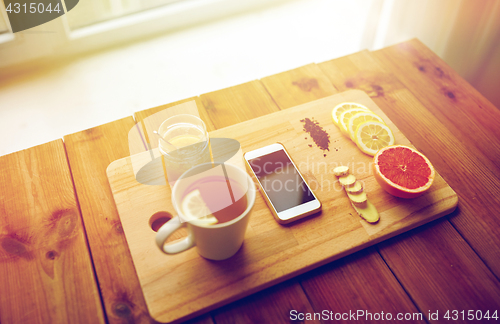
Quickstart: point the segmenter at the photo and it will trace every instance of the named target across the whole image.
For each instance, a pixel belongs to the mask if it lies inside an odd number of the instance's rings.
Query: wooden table
[[[430,159],[438,171],[459,196],[459,207],[448,216],[249,296],[194,319],[192,323],[288,323],[292,314],[331,311],[340,315],[365,311],[373,316],[422,313],[424,318],[415,322],[433,321],[437,311],[439,322],[449,322],[444,316],[448,310],[450,319],[479,315],[476,310],[500,316],[500,197],[500,111],[418,40],[413,40],[373,52],[364,51],[318,64],[310,64],[296,69],[182,101],[196,100],[202,116],[210,131],[350,89],[364,90],[416,147]],[[106,167],[113,161],[129,155],[127,135],[135,123],[131,117],[83,131],[37,147],[0,157],[0,323],[42,322],[49,323],[137,323],[151,322],[132,262],[106,176]],[[181,103],[177,102],[136,113],[134,118],[139,121],[160,110]],[[322,322],[317,317],[309,322]]]

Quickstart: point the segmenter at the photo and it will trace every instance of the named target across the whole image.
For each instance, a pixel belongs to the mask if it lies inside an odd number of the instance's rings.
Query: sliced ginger
[[[345,176],[349,174],[349,167],[345,166],[340,166],[335,168],[334,168],[333,172],[335,176],[340,177]]]
[[[357,181],[355,176],[349,173],[349,168],[342,166],[334,169],[334,174],[339,177],[339,181],[345,189],[353,207],[361,218],[365,220],[370,223],[374,223],[378,222],[380,217],[378,212],[375,206],[368,200],[366,192],[363,189],[363,187],[360,181]]]
[[[357,206],[361,207],[365,207],[367,203],[367,196],[365,192],[362,192],[358,194],[353,194],[347,193],[348,196],[352,203]]]
[[[352,186],[346,188],[347,193],[350,194],[358,194],[362,192],[363,192],[363,187],[360,181],[356,181]]]
[[[350,174],[347,174],[349,175],[339,177],[339,182],[343,185],[341,186],[348,187],[354,185],[356,181],[356,177],[354,175]]]
[[[371,223],[375,223],[379,221],[380,217],[378,212],[375,206],[368,200],[366,202],[366,207],[362,208],[352,204],[353,208],[355,209],[359,216],[366,220],[367,222]]]

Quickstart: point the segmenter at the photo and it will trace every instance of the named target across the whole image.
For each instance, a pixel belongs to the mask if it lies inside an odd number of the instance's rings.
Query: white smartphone
[[[301,175],[284,146],[280,143],[276,143],[245,153],[244,155],[247,166],[252,172],[260,185],[261,192],[278,223],[287,223],[321,211],[321,204]]]

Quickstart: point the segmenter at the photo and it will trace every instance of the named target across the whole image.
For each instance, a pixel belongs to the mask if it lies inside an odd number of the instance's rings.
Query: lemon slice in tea
[[[355,108],[360,108],[368,111],[370,110],[366,107],[360,104],[352,102],[344,102],[335,106],[332,111],[332,119],[335,125],[339,126],[339,117],[342,112],[348,109]]]
[[[391,130],[388,126],[383,123],[376,121],[367,121],[358,125],[354,134],[354,140],[359,149],[365,153],[372,156],[376,154],[378,150],[387,146],[395,144],[395,139],[393,134]]]
[[[215,224],[218,222],[217,218],[213,215],[208,207],[202,198],[200,191],[196,189],[187,194],[182,201],[181,206],[182,211],[184,220],[192,223],[196,225],[210,225]]]

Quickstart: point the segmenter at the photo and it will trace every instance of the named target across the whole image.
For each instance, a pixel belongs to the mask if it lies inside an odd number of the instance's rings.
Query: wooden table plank
[[[500,190],[499,168],[500,162],[500,146],[498,126],[500,119],[500,111],[490,103],[418,40],[414,40],[373,53],[374,57],[391,72],[397,75],[401,82],[411,89],[434,118],[429,120],[439,120],[455,138],[447,139],[440,138],[441,143],[431,154],[437,158],[433,159],[440,170],[445,170],[443,175],[459,195],[461,213],[449,220],[498,277],[500,277],[500,215],[498,211],[500,200],[497,194]],[[434,124],[421,131],[431,133],[435,126]],[[419,136],[429,137],[426,133]]]
[[[388,311],[386,305],[392,305],[394,311],[414,312],[418,311],[375,249],[370,248],[363,258],[349,257],[350,265],[344,259],[325,266],[317,277],[315,272],[301,276],[301,283],[312,302],[315,310],[330,309],[341,312],[347,312],[358,309],[361,304],[365,310],[373,312]],[[338,92],[331,84],[327,86],[326,82],[330,83],[329,79],[317,65],[308,65],[300,68],[264,78],[263,82],[266,88],[281,109],[318,99]],[[321,91],[313,91],[305,87],[297,87],[298,80],[321,80],[317,82],[309,81],[309,83],[321,84]],[[363,293],[354,298],[345,298],[345,293],[349,293],[353,287],[360,288],[360,282],[363,287]],[[372,299],[371,297],[378,294],[382,285],[387,293]],[[332,293],[332,284],[324,284],[331,280],[335,281],[335,290],[342,293]],[[375,272],[378,280],[372,280]],[[369,273],[362,269],[370,269]],[[336,280],[341,276],[343,280]],[[340,268],[335,267],[338,263]]]
[[[257,323],[282,323],[299,322],[299,313],[315,313],[307,297],[295,278],[287,281],[235,302],[227,306],[212,312],[216,323],[221,324],[246,323],[250,324]],[[308,323],[320,323],[319,319],[306,322]]]
[[[337,89],[332,85],[328,78],[324,75],[316,64],[310,64],[305,66],[292,70],[266,77],[261,80],[269,93],[280,109],[285,109],[338,93]]]
[[[139,322],[147,322],[149,316],[125,239],[105,172],[107,167],[112,161],[129,155],[128,134],[135,124],[131,116],[123,119],[70,135],[64,137],[68,158],[76,189],[94,263],[108,320],[111,323],[120,323],[126,320],[133,320]]]
[[[463,293],[477,289],[484,289],[486,295],[496,298],[494,303],[498,303],[498,281],[475,254],[473,249],[463,239],[447,220],[423,227],[434,234],[430,236],[424,229],[403,234],[387,243],[380,245],[380,252],[421,311],[429,311],[425,308],[443,310],[454,305],[465,306],[460,297]],[[451,218],[460,217],[468,218],[471,211],[464,212],[463,202],[466,198],[460,185],[455,186],[460,180],[455,174],[464,168],[462,164],[468,157],[460,155],[461,150],[460,141],[428,111],[396,77],[384,71],[385,65],[375,60],[371,53],[361,52],[343,58],[325,62],[319,65],[339,90],[350,88],[371,89],[372,98],[414,145],[426,154],[435,165],[437,169],[459,194],[459,209],[452,214]],[[413,260],[414,267],[409,267],[407,262],[400,262],[401,241],[405,242],[405,251],[408,255],[407,260]],[[481,309],[483,299],[467,299],[468,309]],[[439,158],[447,148],[441,144],[443,140],[453,144],[453,150],[448,149],[448,154],[455,158]],[[455,267],[453,275],[449,274],[450,264],[463,264],[465,268]],[[449,242],[446,249],[436,249],[443,240]],[[433,255],[432,259],[420,252],[421,250]],[[434,291],[440,294],[438,298],[433,298]],[[488,172],[480,163],[481,172]],[[449,291],[443,292],[441,287],[446,287]],[[484,193],[484,186],[481,190],[478,185],[479,192]],[[429,136],[433,132],[440,135]],[[490,255],[497,253],[490,250]],[[447,262],[435,262],[441,260]],[[423,127],[428,131],[423,131]]]
[[[427,315],[429,311],[434,312],[439,311],[441,322],[449,322],[441,317],[449,310],[465,311],[472,310],[481,310],[484,315],[487,310],[491,313],[500,309],[500,282],[470,247],[456,231],[446,218],[429,224],[379,244],[380,252],[391,269],[422,312]]]
[[[129,146],[129,131],[138,132],[132,117],[128,117],[120,120],[77,133],[65,136],[65,144],[84,221],[86,228],[95,268],[99,281],[107,318],[110,323],[118,323],[129,322],[146,323],[155,322],[150,317],[126,241],[106,175],[106,169],[111,162],[130,155]],[[209,315],[191,321],[193,323],[213,323]],[[144,149],[141,142],[136,150]]]
[[[105,323],[100,297],[78,206],[62,140],[57,140],[52,142],[0,157],[0,288],[0,323]]]
[[[267,114],[273,112],[280,111],[269,95],[260,81],[252,81],[243,84],[201,95],[200,98],[203,105],[207,112],[209,117],[216,129],[222,128],[228,126]]]
[[[476,147],[500,168],[500,132],[498,126],[500,122],[500,111],[457,73],[427,47],[418,40],[409,41],[374,52],[373,55],[386,66],[388,71],[397,75],[402,84],[411,89],[415,96],[450,130],[456,135],[458,139],[470,146]],[[481,143],[473,140],[475,136],[490,139]]]
[[[386,319],[389,312],[392,319],[397,319],[397,313],[411,314],[414,323],[425,323],[424,315],[419,315],[422,310],[417,309],[374,247],[372,247],[336,261],[303,275],[299,279],[315,310],[330,310],[338,314],[348,314],[355,313],[359,310],[364,312],[359,320],[365,322],[370,322],[370,315],[385,313]]]

